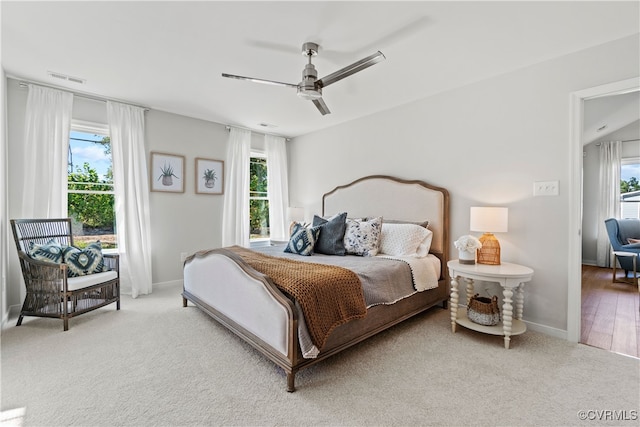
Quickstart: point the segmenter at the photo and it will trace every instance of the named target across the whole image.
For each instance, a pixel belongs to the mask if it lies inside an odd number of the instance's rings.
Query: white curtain
[[[149,189],[144,142],[144,110],[139,107],[108,101],[107,106],[112,151],[118,250],[120,254],[120,277],[122,293],[131,293],[133,298],[152,292],[151,249],[149,216]]]
[[[600,200],[598,214],[597,253],[597,265],[601,267],[611,267],[612,261],[610,243],[604,222],[608,218],[619,218],[620,214],[620,178],[621,156],[621,141],[601,142],[599,154],[600,164],[599,184],[600,186]]]
[[[248,247],[250,238],[249,193],[249,178],[251,131],[242,129],[231,128],[229,134],[226,167],[225,190],[222,231],[222,246],[238,245]]]
[[[58,218],[67,216],[67,177],[69,138],[73,101],[73,94],[58,90],[29,84],[25,121],[24,162],[23,173],[23,200],[21,218]]]
[[[265,148],[267,160],[267,180],[269,199],[269,212],[270,234],[271,240],[285,241],[289,239],[288,231],[288,227],[286,223],[286,214],[289,203],[288,194],[287,158],[285,138],[271,135],[265,135]]]

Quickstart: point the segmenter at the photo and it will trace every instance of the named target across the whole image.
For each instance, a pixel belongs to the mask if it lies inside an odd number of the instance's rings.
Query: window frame
[[[624,201],[621,195],[620,204],[620,218],[640,218],[640,202],[636,201]],[[626,157],[621,159],[621,167],[627,165],[640,165],[640,156],[635,156],[633,157]],[[628,217],[624,215],[625,209],[625,204],[635,204],[636,217]],[[640,176],[636,177],[640,182]],[[630,209],[626,209],[627,213]]]
[[[110,137],[109,126],[106,124],[94,122],[72,119],[69,131],[69,145],[72,138],[71,132],[78,132],[103,136]],[[111,194],[115,197],[114,183],[108,184],[99,184],[102,185],[107,185],[111,187],[111,191],[85,190],[69,190],[69,181],[67,180],[65,184],[66,185],[67,199],[68,204],[68,194]],[[116,237],[116,248],[103,248],[102,253],[118,253],[117,242],[117,223],[115,224],[113,233]],[[111,166],[113,169],[113,151],[111,157]],[[116,222],[115,213],[115,205],[114,208],[114,222]]]
[[[252,239],[250,234],[249,241],[250,247],[255,247],[266,246],[270,245],[271,241],[270,233],[268,237],[256,238]],[[265,159],[265,163],[268,171],[268,160],[265,152],[263,151],[252,149],[250,152],[250,163],[252,158],[260,158]],[[266,196],[252,196],[251,188],[249,188],[249,203],[251,203],[251,200],[265,200],[270,204],[270,199],[269,194],[267,188]],[[251,212],[250,215],[250,221],[251,219]]]

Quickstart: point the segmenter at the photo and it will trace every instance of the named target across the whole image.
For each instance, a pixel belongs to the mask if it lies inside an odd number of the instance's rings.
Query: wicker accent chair
[[[58,219],[18,219],[10,221],[26,288],[26,296],[16,326],[21,325],[24,316],[32,316],[58,318],[63,319],[64,331],[69,329],[69,319],[115,302],[118,311],[120,306],[119,254],[103,254],[103,263],[111,270],[77,277],[68,277],[68,265],[63,262],[57,263],[33,259],[28,253],[32,243],[46,246],[52,239],[62,245],[73,246],[71,218],[60,218]]]

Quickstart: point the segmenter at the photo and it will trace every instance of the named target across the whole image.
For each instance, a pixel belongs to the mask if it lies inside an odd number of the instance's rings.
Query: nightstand
[[[504,343],[505,349],[509,349],[511,336],[521,334],[526,331],[526,325],[522,320],[524,301],[523,285],[532,279],[534,271],[530,268],[516,264],[503,262],[499,265],[473,264],[462,264],[457,260],[452,260],[447,263],[451,280],[451,298],[450,303],[452,332],[455,333],[457,324],[469,329],[488,334],[504,336]],[[474,281],[483,281],[499,283],[503,290],[503,303],[501,309],[502,321],[494,326],[487,326],[474,323],[469,320],[466,313],[466,307],[458,307],[459,297],[458,289],[459,278],[463,278],[467,285],[466,290],[467,302],[474,294]],[[513,304],[515,295],[515,314]]]

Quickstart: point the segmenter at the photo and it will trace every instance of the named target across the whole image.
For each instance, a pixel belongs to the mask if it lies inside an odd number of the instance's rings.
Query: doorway
[[[581,337],[582,273],[582,226],[583,204],[583,187],[582,183],[583,165],[584,106],[586,100],[632,92],[640,90],[640,78],[633,78],[572,93],[570,98],[571,118],[570,153],[570,175],[569,206],[570,210],[569,219],[569,247],[568,286],[567,339],[573,342],[580,342]]]
[[[610,351],[635,357],[640,357],[639,345],[640,337],[639,331],[640,319],[637,287],[617,280],[612,281],[612,272],[602,255],[598,253],[598,248],[608,247],[608,237],[603,231],[604,224],[600,212],[602,200],[600,193],[600,152],[603,141],[621,141],[620,153],[623,161],[620,167],[620,180],[626,182],[626,186],[616,183],[622,193],[624,188],[636,190],[636,181],[640,175],[640,139],[640,91],[589,99],[584,102],[584,120],[583,147],[582,250],[581,343]],[[638,217],[638,203],[626,203],[620,205],[621,218]]]

